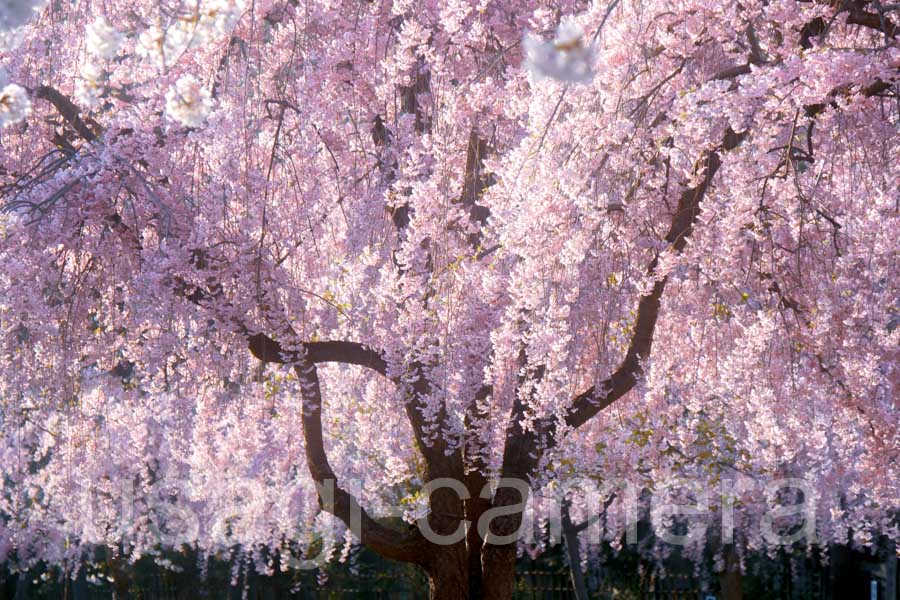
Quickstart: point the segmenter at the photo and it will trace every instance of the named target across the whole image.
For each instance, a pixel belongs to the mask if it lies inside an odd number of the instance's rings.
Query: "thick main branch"
[[[307,462],[312,478],[320,488],[320,503],[324,509],[334,514],[350,527],[360,537],[362,542],[383,556],[400,561],[418,563],[423,562],[423,540],[418,533],[406,533],[387,528],[371,518],[354,497],[340,486],[325,451],[321,417],[322,399],[317,369],[313,362],[304,360],[293,367],[299,379],[303,403],[302,425],[304,436]]]

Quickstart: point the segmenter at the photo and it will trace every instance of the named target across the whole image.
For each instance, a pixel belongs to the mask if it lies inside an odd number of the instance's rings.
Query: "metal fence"
[[[514,596],[514,600],[575,600],[575,595],[568,572],[550,571],[538,571],[532,570],[518,572]]]
[[[678,575],[664,578],[650,577],[642,580],[635,575],[628,577],[615,577],[589,578],[590,596],[592,600],[702,600],[705,596],[698,582],[690,577]],[[514,595],[515,600],[575,600],[575,594],[568,571],[523,571],[518,574],[516,589]]]
[[[401,578],[360,576],[350,583],[342,582],[318,582],[313,578],[288,585],[267,578],[253,577],[235,586],[210,582],[197,582],[191,588],[176,584],[163,577],[128,587],[127,592],[121,590],[117,593],[108,585],[97,586],[81,581],[66,580],[52,589],[32,589],[25,595],[9,595],[9,600],[41,600],[45,598],[63,598],[67,600],[344,600],[425,600],[428,592],[423,582]],[[607,580],[593,582],[591,586],[591,598],[597,600],[696,600],[701,597],[696,586],[686,579],[652,581],[649,586],[633,581],[624,585]],[[555,570],[524,570],[517,573],[514,591],[514,600],[576,600],[569,572],[563,569]],[[0,600],[6,600],[7,595],[0,592]]]
[[[131,584],[114,591],[112,582],[99,585],[88,583],[86,574],[73,581],[56,572],[32,572],[24,577],[0,571],[0,600],[404,600],[427,599],[427,583],[422,573],[412,568],[402,569],[390,563],[361,561],[328,572],[329,579],[317,579],[315,572],[278,572],[272,577],[260,576],[251,568],[241,569],[233,584],[227,563],[204,571],[186,571],[179,574],[157,568],[134,568],[128,575]],[[830,563],[800,555],[783,555],[780,560],[750,562],[743,578],[744,597],[756,600],[836,600],[869,597],[870,585],[878,585],[878,600],[896,598],[900,581],[896,557],[884,563],[874,562],[870,565],[855,555],[849,555],[841,562],[833,552]],[[683,566],[664,571],[646,563],[592,563],[584,577],[592,600],[701,600],[718,597],[718,581],[715,573],[706,573],[705,579],[693,575],[694,571]],[[568,567],[558,557],[554,560],[520,561],[514,588],[514,600],[574,600],[575,596]]]

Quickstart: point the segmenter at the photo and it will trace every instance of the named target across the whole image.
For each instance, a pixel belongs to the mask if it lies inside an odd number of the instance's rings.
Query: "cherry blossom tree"
[[[428,575],[434,598],[510,598],[522,519],[547,517],[532,490],[552,491],[574,476],[603,484],[625,479],[658,491],[685,477],[706,488],[733,481],[708,510],[735,513],[728,559],[775,543],[758,524],[781,493],[766,482],[791,481],[814,511],[813,537],[867,545],[882,533],[897,538],[897,356],[898,98],[900,10],[876,0],[703,2],[493,2],[142,0],[89,5],[15,0],[0,7],[2,82],[0,113],[2,396],[0,556],[26,567],[40,560],[74,566],[99,545],[126,559],[188,545],[210,553],[234,553],[264,572],[310,559],[323,535],[333,555],[356,540],[387,558],[418,564]],[[567,497],[567,519],[585,520],[597,505]],[[612,518],[601,535],[618,541],[629,523]],[[392,506],[405,506],[410,528],[383,517]]]

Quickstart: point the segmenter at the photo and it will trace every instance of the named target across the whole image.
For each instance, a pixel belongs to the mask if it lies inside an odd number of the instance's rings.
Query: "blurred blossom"
[[[188,127],[201,127],[213,108],[213,101],[210,93],[193,75],[185,75],[180,78],[172,88],[166,93],[166,111],[171,118]]]
[[[0,50],[11,50],[18,46],[24,33],[22,26],[32,19],[45,4],[44,0],[0,0]]]
[[[0,92],[0,127],[4,127],[24,120],[31,110],[31,103],[29,98],[25,89],[18,85],[14,84],[8,84]]]
[[[196,28],[205,36],[212,37],[226,34],[232,29],[239,19],[243,8],[241,3],[227,0],[211,0],[201,3],[196,1],[188,3],[190,15],[185,22],[189,24],[195,24]]]
[[[199,2],[195,0],[187,3],[188,7],[186,13],[180,17],[177,23],[168,33],[176,38],[176,43],[191,48],[200,46],[215,38],[228,33],[238,21],[242,9],[240,5],[226,0],[210,0],[206,2]]]
[[[81,75],[83,79],[96,82],[100,81],[104,74],[104,70],[102,66],[95,63],[88,62],[83,65],[81,71]]]
[[[29,21],[44,4],[42,1],[26,0],[0,0],[0,32],[14,29],[23,25]]]
[[[572,18],[564,18],[558,27],[555,40],[547,42],[531,34],[526,35],[523,42],[526,52],[526,66],[538,80],[548,78],[570,83],[590,83],[594,75],[593,65],[594,53],[592,46],[585,45],[582,28]]]
[[[95,56],[109,60],[113,58],[124,40],[124,35],[111,26],[104,17],[98,17],[86,30],[86,44],[88,53]]]
[[[158,26],[152,26],[143,32],[139,37],[136,50],[138,55],[153,60],[158,66],[162,67],[172,63],[177,56],[185,49],[177,43],[177,36],[173,35],[169,36],[165,30]]]
[[[77,104],[85,108],[94,108],[98,103],[103,91],[102,79],[104,75],[104,71],[102,67],[94,63],[87,63],[82,67],[81,78],[76,82],[75,93],[75,100]]]
[[[138,38],[137,52],[140,56],[153,60],[160,68],[172,65],[185,50],[198,47],[216,38],[229,33],[239,19],[243,8],[242,2],[232,2],[228,0],[211,0],[203,3],[195,1],[189,2],[184,13],[169,27],[153,26],[144,31]]]
[[[75,94],[74,98],[76,103],[83,108],[93,108],[99,103],[100,91],[101,91],[94,81],[78,80],[75,86]]]

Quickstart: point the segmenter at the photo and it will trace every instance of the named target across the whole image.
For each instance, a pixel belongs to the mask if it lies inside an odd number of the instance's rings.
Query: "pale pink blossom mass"
[[[19,122],[25,119],[31,110],[31,103],[27,93],[21,86],[11,83],[0,89],[0,127],[5,127]]]
[[[391,527],[382,518],[394,509],[444,535],[495,513],[492,536],[512,535],[523,522],[543,523],[566,486],[624,482],[695,504],[706,489],[709,532],[686,540],[686,556],[723,565],[724,515],[730,515],[737,558],[779,548],[771,508],[789,496],[810,509],[801,535],[827,553],[829,541],[871,547],[881,535],[899,542],[898,269],[900,10],[879,2],[642,0],[622,2],[258,0],[254,2],[111,0],[99,3],[0,1],[0,35],[15,28],[16,42],[0,52],[7,80],[0,96],[0,561],[25,569],[42,561],[71,569],[101,546],[132,560],[188,545],[204,553],[230,555],[263,571],[297,565],[321,534],[336,558],[354,542],[426,570],[436,598],[510,598],[515,554],[546,548],[546,532],[494,544],[473,525],[455,544],[435,544],[417,527]],[[572,517],[579,520],[628,495],[607,488],[594,498],[571,492]],[[627,542],[628,523],[611,506],[601,538],[617,547]],[[316,485],[335,484],[335,504],[319,507]],[[434,480],[460,482],[461,488],[422,492]],[[501,481],[527,481],[525,513],[515,511],[524,491]],[[584,533],[580,543],[588,552],[601,541]],[[643,550],[663,558],[666,542]]]
[[[85,41],[88,53],[97,57],[109,60],[113,59],[124,40],[124,36],[118,31],[103,17],[98,17],[86,28]]]
[[[198,127],[202,126],[214,105],[210,92],[203,85],[194,75],[184,75],[178,79],[166,94],[166,110],[169,117],[188,127]]]

